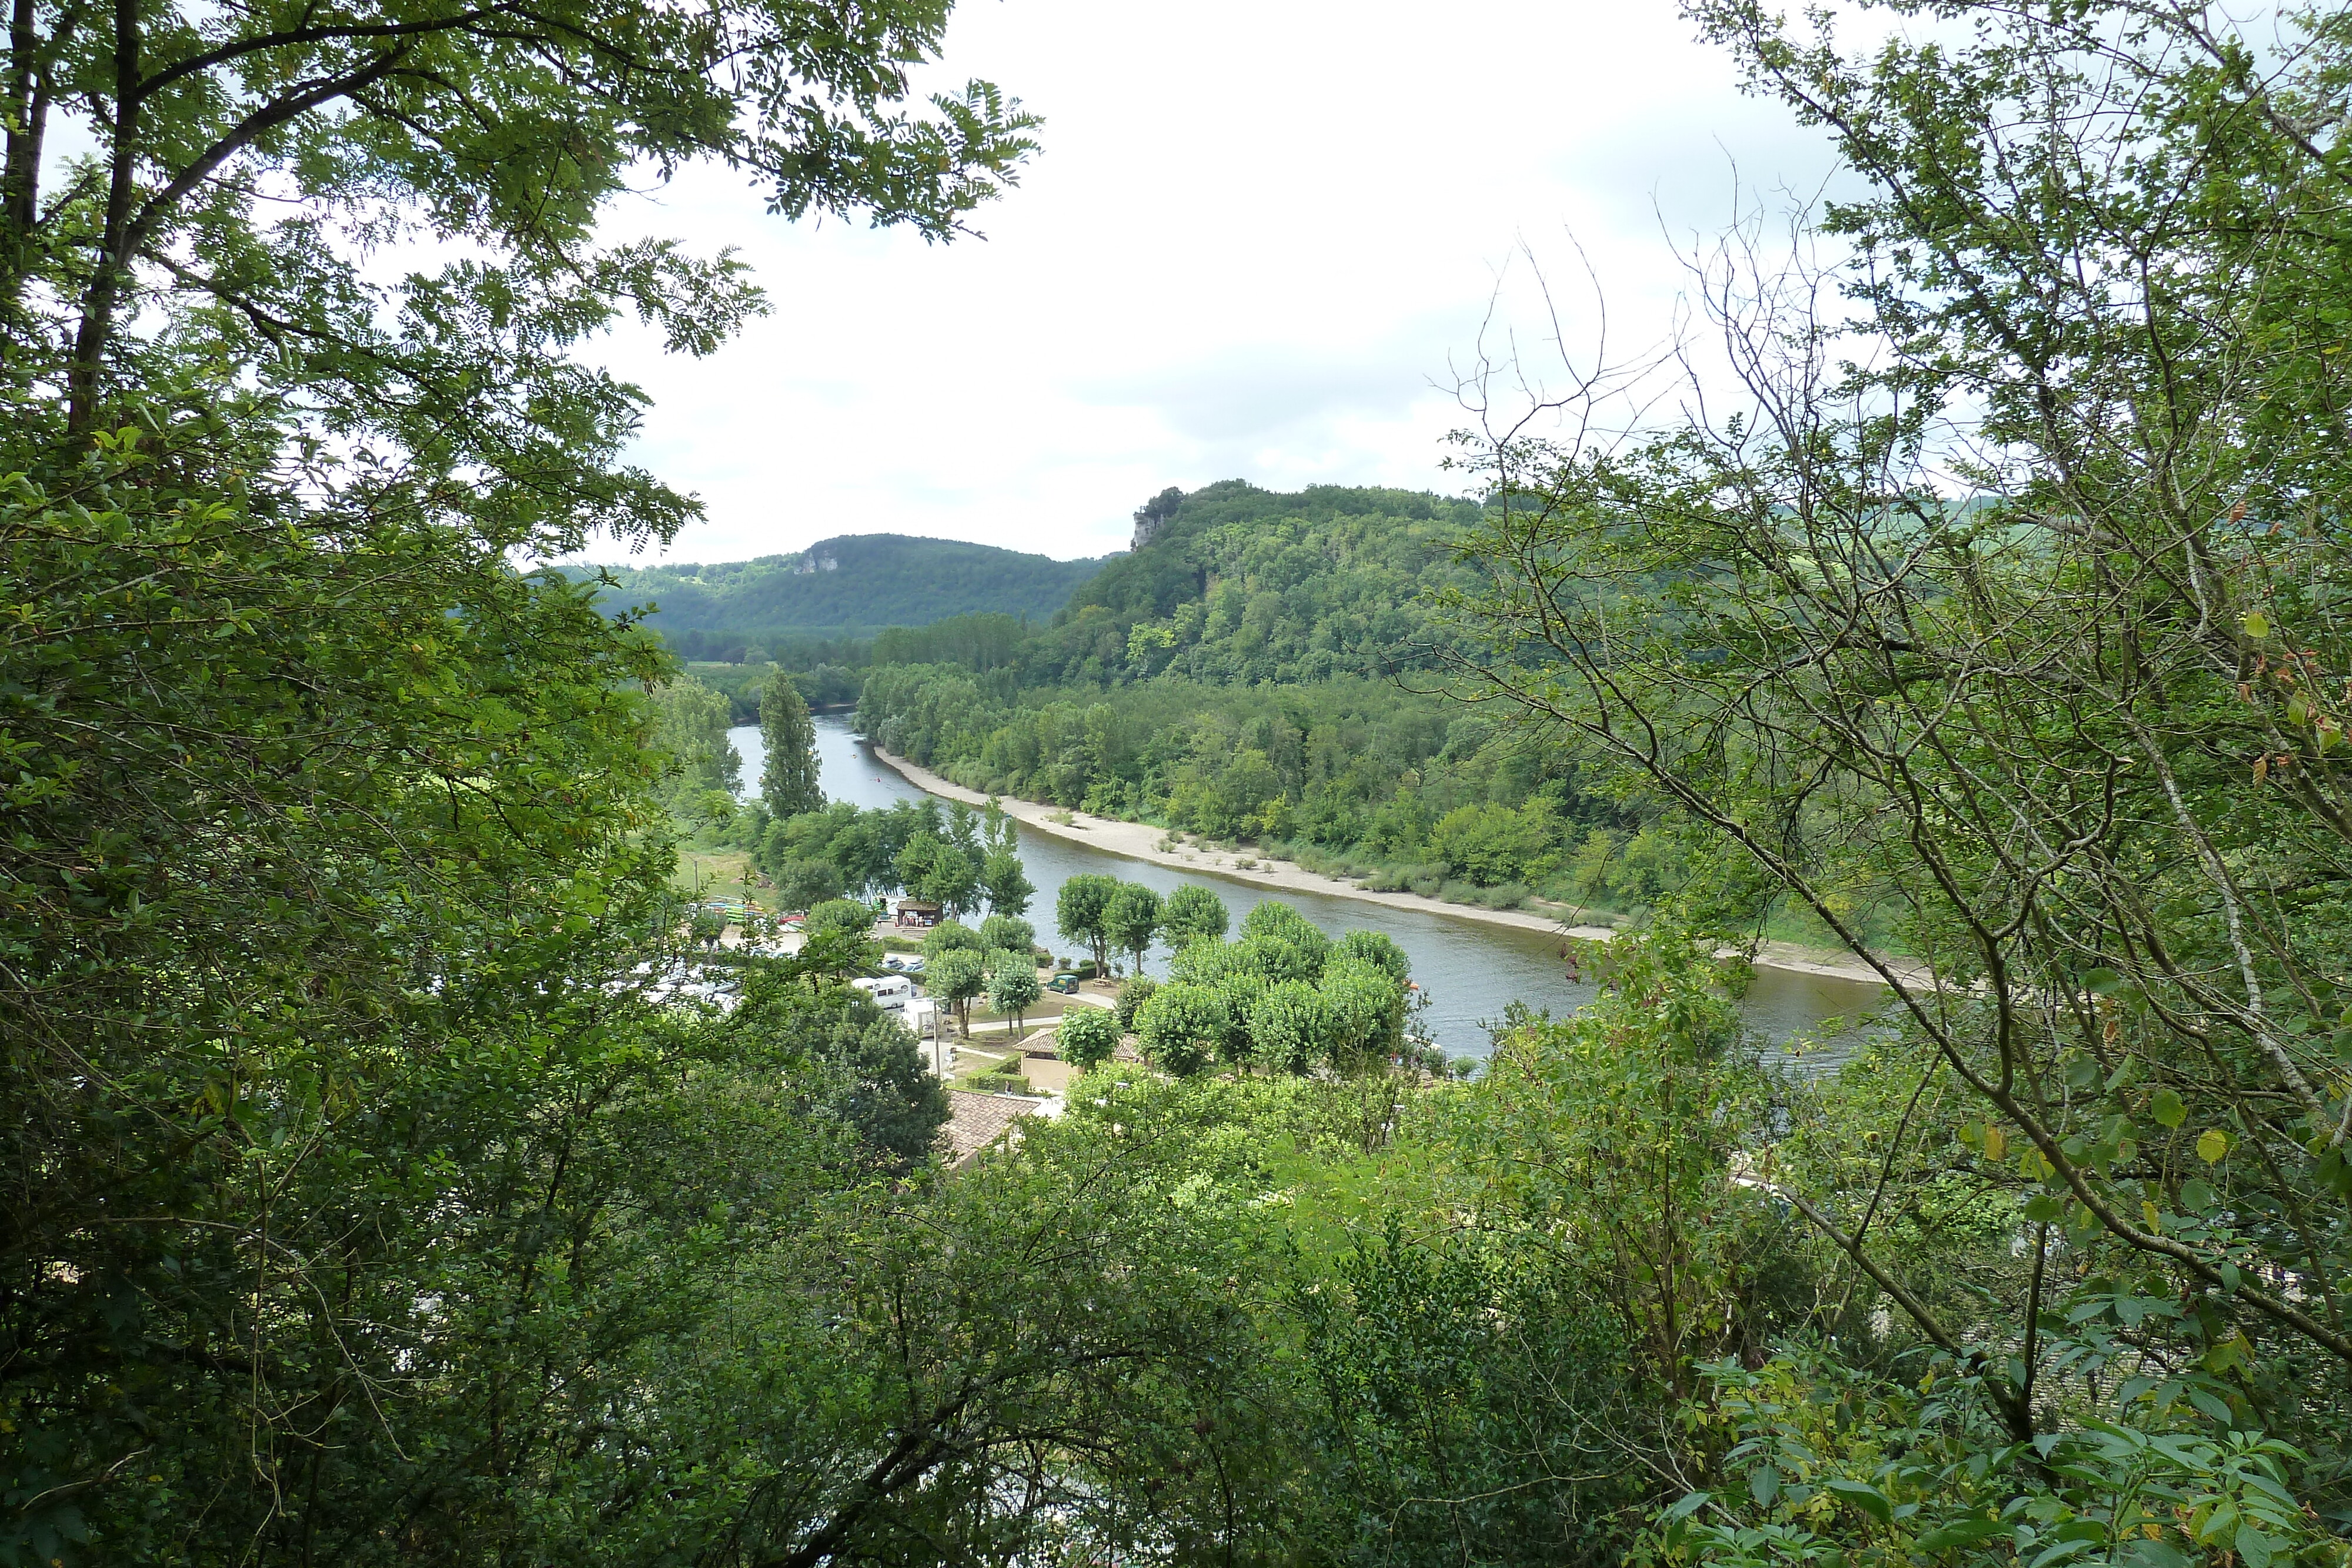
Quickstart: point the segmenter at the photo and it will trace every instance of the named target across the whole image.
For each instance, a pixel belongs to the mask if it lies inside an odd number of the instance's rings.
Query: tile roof
[[[967,1168],[983,1150],[1004,1135],[1020,1119],[1039,1110],[1039,1101],[1019,1097],[949,1090],[950,1118],[940,1133],[950,1170]]]

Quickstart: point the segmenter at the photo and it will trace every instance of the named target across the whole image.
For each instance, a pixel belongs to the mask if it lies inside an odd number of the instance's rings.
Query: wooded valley
[[[944,5],[186,5],[19,0],[9,36],[0,255],[0,1563],[969,1564],[2342,1565],[2352,1562],[2352,814],[2351,497],[2352,21],[2333,10],[2266,14],[2259,32],[2188,5],[1909,8],[1866,48],[1731,0],[1685,11],[1757,91],[1834,141],[1853,178],[1777,260],[1750,223],[1697,260],[1692,309],[1726,348],[1737,406],[1682,359],[1580,366],[1533,409],[1508,365],[1472,377],[1452,473],[1468,496],[1223,483],[1147,503],[1148,538],[1044,616],[950,618],[834,643],[720,692],[566,560],[602,538],[675,540],[699,504],[630,459],[643,394],[588,362],[586,340],[623,316],[705,355],[772,303],[732,255],[598,239],[598,218],[645,172],[709,160],[753,181],[778,218],[858,217],[950,242],[1028,165],[1039,123],[986,81],[919,96],[947,36]],[[822,799],[805,687],[822,674],[881,742],[979,789],[1139,817],[1464,897],[1611,904],[1627,927],[1583,951],[1599,998],[1568,1017],[1499,1007],[1485,1067],[1464,1079],[1412,1047],[1410,965],[1384,937],[1087,883],[1034,910],[1010,826],[985,810],[864,810]],[[877,892],[930,893],[929,956],[1023,1029],[1042,934],[1111,956],[1169,946],[1168,983],[1066,1009],[1061,1113],[950,1158],[948,1085],[878,1000]],[[1812,1072],[1742,1029],[1744,956],[1781,921],[1884,973],[1886,1010],[1835,1071]],[[675,886],[682,850],[723,837],[811,890],[798,946],[723,946],[720,914]],[[768,739],[757,780],[724,745],[740,695]],[[450,243],[428,269],[377,265],[401,237]]]

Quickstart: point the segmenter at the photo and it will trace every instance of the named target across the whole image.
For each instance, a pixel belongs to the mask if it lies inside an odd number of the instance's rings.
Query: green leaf
[[[2216,1163],[2227,1155],[2231,1147],[2231,1139],[2226,1132],[2219,1128],[2210,1128],[2199,1135],[2196,1145],[2196,1153],[2209,1165]]]
[[[1922,1550],[1934,1551],[1970,1544],[2011,1533],[2013,1528],[1995,1520],[1971,1519],[1940,1526],[1917,1537],[1915,1545]]]
[[[2242,1524],[2234,1534],[2233,1542],[2235,1549],[2248,1568],[2268,1568],[2275,1551],[2275,1545],[2265,1534],[2248,1524]]]
[[[1701,1490],[1686,1494],[1668,1509],[1665,1517],[1670,1521],[1679,1521],[1689,1517],[1710,1500],[1710,1493]]]
[[[2127,984],[2118,973],[2111,968],[2101,967],[2088,970],[2084,978],[2084,986],[2093,995],[2110,996],[2125,990]]]
[[[2267,617],[2263,612],[2256,611],[2248,612],[2243,619],[2244,629],[2250,636],[2259,639],[2268,638],[2272,630]]]
[[[1823,1489],[1882,1523],[1892,1521],[1892,1503],[1881,1491],[1869,1484],[1841,1479],[1830,1479],[1823,1481]]]
[[[2149,1109],[2152,1115],[2158,1122],[2168,1128],[2176,1129],[2182,1125],[2186,1116],[2186,1107],[2179,1094],[2168,1087],[2158,1089],[2151,1098]]]

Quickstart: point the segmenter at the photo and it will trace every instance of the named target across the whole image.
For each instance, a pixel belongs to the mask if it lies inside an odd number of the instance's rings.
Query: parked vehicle
[[[1077,994],[1080,983],[1079,977],[1075,972],[1064,971],[1055,975],[1047,983],[1046,989],[1064,994]]]
[[[903,1014],[917,996],[912,980],[903,976],[890,975],[882,977],[856,978],[850,982],[853,987],[867,992],[878,1006],[886,1011]]]

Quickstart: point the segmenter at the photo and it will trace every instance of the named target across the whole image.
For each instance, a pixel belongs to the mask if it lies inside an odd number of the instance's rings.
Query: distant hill
[[[959,615],[988,612],[1046,622],[1103,566],[1103,558],[1068,561],[965,542],[883,534],[839,537],[815,544],[803,552],[729,563],[606,568],[621,585],[607,600],[658,606],[647,622],[688,659],[730,658],[740,649],[815,638],[865,634],[889,626],[921,626]]]
[[[1325,486],[1283,494],[1230,479],[1191,493],[1166,490],[1137,512],[1134,551],[1112,559],[1074,592],[1048,627],[1039,629],[1013,660],[1029,685],[1122,684],[1170,674],[1210,685],[1309,683],[1346,675],[1376,676],[1423,659],[1433,629],[1422,596],[1448,585],[1475,586],[1475,580],[1453,560],[1451,540],[1481,515],[1477,502],[1393,489]]]

